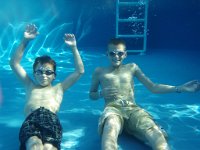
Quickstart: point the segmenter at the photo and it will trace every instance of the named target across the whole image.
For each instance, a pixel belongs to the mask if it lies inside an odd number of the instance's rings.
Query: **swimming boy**
[[[62,137],[62,127],[58,118],[56,114],[59,110],[60,105],[62,101],[64,91],[73,85],[80,77],[84,72],[84,67],[80,56],[77,48],[75,36],[72,34],[65,34],[64,41],[66,45],[70,47],[74,56],[75,68],[74,72],[64,79],[64,81],[55,85],[52,85],[53,80],[56,78],[56,65],[55,61],[48,56],[42,56],[36,58],[33,66],[34,81],[29,77],[24,69],[20,64],[20,62],[23,56],[25,49],[30,41],[36,37],[38,33],[36,25],[31,24],[26,27],[26,29],[24,33],[24,37],[19,46],[12,56],[10,61],[10,65],[12,69],[16,74],[19,79],[21,80],[25,87],[26,91],[26,98],[27,102],[25,107],[25,111],[26,119],[22,125],[19,135],[20,143],[20,149],[25,150],[44,150],[42,149],[55,150],[60,149],[60,145]]]
[[[96,68],[92,77],[92,81],[90,91],[90,99],[96,100],[100,98],[104,98],[105,102],[105,108],[102,115],[99,120],[99,124],[98,128],[100,133],[102,137],[102,150],[117,150],[117,143],[118,135],[124,130],[130,134],[143,141],[148,143],[154,150],[168,150],[169,148],[168,144],[166,140],[165,135],[159,127],[153,120],[151,116],[143,109],[136,105],[134,98],[134,92],[133,77],[135,77],[148,88],[151,92],[155,93],[186,92],[194,92],[200,90],[200,85],[198,81],[191,81],[184,84],[180,86],[175,86],[160,84],[156,84],[151,81],[142,71],[137,64],[133,63],[127,64],[122,64],[123,60],[127,57],[126,46],[124,41],[118,38],[114,38],[108,43],[108,47],[107,54],[110,64],[108,67],[100,67]],[[101,91],[99,91],[99,86],[101,87]]]

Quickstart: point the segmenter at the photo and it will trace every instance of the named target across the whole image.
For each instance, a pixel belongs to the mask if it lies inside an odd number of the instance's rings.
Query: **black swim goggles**
[[[53,75],[51,74],[55,74],[55,72],[51,70],[43,70],[37,69],[39,70],[35,70],[34,72],[36,75],[40,75],[44,74],[48,76]]]
[[[109,56],[113,57],[117,55],[117,56],[122,57],[125,53],[126,52],[118,51],[119,52],[115,51],[111,51],[107,54],[109,54]]]

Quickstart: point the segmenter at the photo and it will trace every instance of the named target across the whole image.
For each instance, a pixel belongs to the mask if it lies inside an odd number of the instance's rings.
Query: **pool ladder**
[[[116,37],[118,38],[122,38],[126,41],[127,45],[127,51],[132,53],[133,52],[137,52],[143,55],[146,51],[147,39],[147,26],[148,6],[148,0],[117,0],[116,5]]]

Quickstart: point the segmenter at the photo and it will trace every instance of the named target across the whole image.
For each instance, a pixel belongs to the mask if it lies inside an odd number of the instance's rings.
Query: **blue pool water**
[[[106,66],[108,62],[105,53],[105,47],[107,40],[115,35],[114,20],[114,0],[93,0],[81,1],[61,0],[57,1],[49,0],[48,3],[44,0],[37,2],[21,0],[18,1],[9,0],[0,2],[0,28],[3,29],[0,33],[0,149],[11,150],[17,150],[19,145],[18,136],[19,129],[24,119],[23,110],[25,102],[25,92],[23,87],[11,70],[8,64],[11,52],[16,49],[23,34],[24,27],[28,22],[32,22],[39,26],[40,35],[29,46],[21,63],[32,78],[32,64],[36,56],[47,54],[56,60],[58,69],[56,83],[64,79],[74,68],[72,56],[70,51],[64,47],[62,38],[64,33],[72,32],[76,35],[80,52],[84,62],[85,68],[85,73],[79,81],[65,93],[60,110],[58,114],[64,129],[63,133],[62,150],[100,150],[100,146],[101,140],[97,132],[97,127],[98,119],[103,109],[104,104],[102,99],[97,101],[91,101],[88,96],[88,92],[90,87],[91,76],[96,66]],[[196,7],[192,8],[186,1],[181,1],[181,5],[171,0],[155,1],[150,0],[149,24],[147,52],[145,55],[129,54],[124,63],[134,62],[138,64],[148,77],[155,82],[174,85],[179,85],[190,80],[196,79],[200,80],[200,71],[199,67],[200,63],[199,38],[199,22],[195,22],[194,15],[199,16],[200,5],[196,5],[195,0],[190,2]],[[159,124],[167,131],[169,138],[168,140],[172,150],[199,150],[200,144],[200,93],[190,93],[152,94],[139,82],[135,79],[135,92],[136,103],[150,112]],[[119,137],[119,150],[150,150],[150,148],[139,141],[127,135],[123,134]],[[190,11],[194,16],[187,17]],[[187,8],[187,15],[183,14]]]
[[[90,49],[80,49],[84,61],[86,72],[80,80],[71,88],[65,93],[63,102],[61,106],[59,114],[64,130],[63,134],[62,149],[77,150],[100,149],[100,138],[97,133],[97,125],[98,119],[103,108],[103,100],[95,101],[96,102],[89,100],[88,93],[90,82],[92,72],[97,65],[105,66],[107,62],[106,57],[102,52],[95,51],[99,48],[94,48]],[[200,93],[187,93],[176,94],[178,93],[160,95],[152,94],[136,80],[136,102],[151,113],[160,125],[161,124],[169,134],[169,142],[173,150],[186,150],[188,149],[197,150],[200,145],[199,141],[200,137],[200,109],[199,105]],[[200,55],[197,53],[184,53],[176,51],[175,53],[170,53],[166,51],[165,54],[158,52],[147,55],[129,55],[126,62],[136,62],[153,81],[175,85],[178,85],[192,79],[199,79],[200,73],[196,71],[199,64],[198,59]],[[22,85],[17,81],[15,76],[7,65],[7,62],[1,62],[2,67],[1,70],[1,83],[3,98],[0,111],[0,126],[1,130],[0,139],[0,149],[14,150],[18,148],[18,135],[19,129],[24,118],[23,113],[24,100],[25,94]],[[58,52],[49,53],[58,63],[57,82],[63,79],[73,68],[71,54],[67,52],[60,54]],[[130,150],[134,147],[140,150],[148,150],[149,148],[133,138],[123,134],[119,139],[120,148],[123,150]],[[29,63],[22,63],[31,75],[31,61],[28,61],[29,58],[23,58]]]

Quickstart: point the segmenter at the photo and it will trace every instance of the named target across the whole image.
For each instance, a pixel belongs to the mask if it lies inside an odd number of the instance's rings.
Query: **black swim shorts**
[[[23,123],[21,127],[19,135],[20,144],[20,150],[26,150],[26,148],[25,144],[28,139],[33,136],[38,136],[36,137],[40,138],[43,143],[50,143],[54,146],[59,150],[60,150],[60,146],[62,137],[62,127],[58,118],[57,115],[46,109],[43,107],[41,107],[31,113],[26,119]]]

